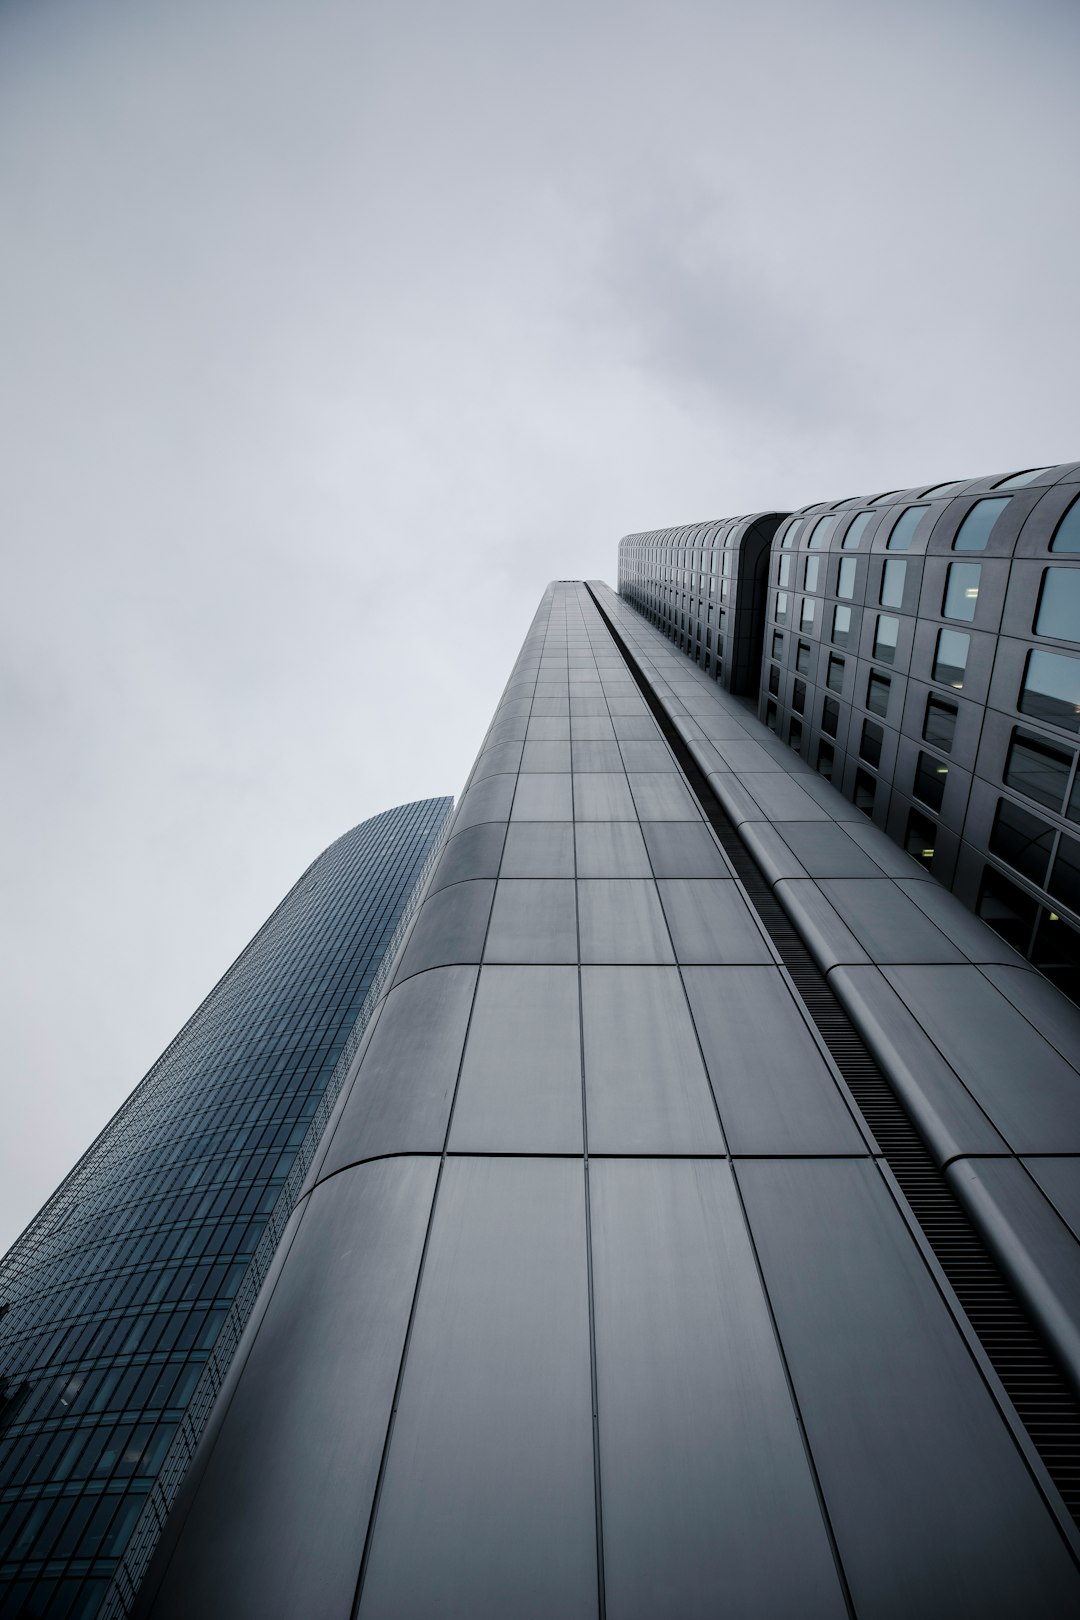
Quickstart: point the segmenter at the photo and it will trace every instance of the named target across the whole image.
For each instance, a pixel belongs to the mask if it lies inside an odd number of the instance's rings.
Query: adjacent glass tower
[[[0,1264],[0,1615],[65,1620],[96,1615],[112,1582],[121,1604],[133,1590],[227,1367],[362,1029],[373,981],[443,832],[453,802],[443,797],[400,806],[366,821],[336,841],[310,866]]]

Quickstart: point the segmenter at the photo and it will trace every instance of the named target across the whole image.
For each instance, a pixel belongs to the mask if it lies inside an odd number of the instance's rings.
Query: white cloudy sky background
[[[840,0],[546,0],[0,0],[0,443],[3,993],[0,1249],[13,1237],[308,861],[346,827],[395,801],[459,789],[544,583],[553,576],[614,576],[617,537],[628,530],[1080,456],[1077,182],[1080,9],[1062,2]]]

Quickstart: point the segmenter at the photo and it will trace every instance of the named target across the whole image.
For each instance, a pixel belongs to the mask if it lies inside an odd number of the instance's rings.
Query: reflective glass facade
[[[146,1558],[228,1364],[248,1310],[292,1201],[289,1179],[310,1160],[370,987],[412,892],[445,827],[452,801],[433,798],[374,816],[335,842],[310,866],[0,1265],[0,1616],[95,1616],[118,1573],[121,1597]],[[118,1567],[138,1525],[134,1568]]]

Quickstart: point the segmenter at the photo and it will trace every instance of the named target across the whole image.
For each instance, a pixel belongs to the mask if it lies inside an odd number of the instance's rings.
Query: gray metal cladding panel
[[[1009,1432],[879,1172],[870,1160],[740,1160],[738,1176],[760,1262],[841,1557],[859,1620],[908,1620],[915,1615],[962,1617],[1071,1616],[1080,1608],[1080,1577]]]
[[[1025,1165],[1056,1209],[1060,1217],[1069,1227],[1076,1238],[1080,1241],[1080,1157],[1069,1156],[1055,1157],[1032,1156],[1024,1160]]]
[[[574,811],[576,821],[614,821],[637,822],[637,815],[626,776],[621,769],[617,772],[588,772],[576,774],[574,778]]]
[[[432,967],[465,962],[479,962],[496,884],[489,879],[461,882],[428,897],[421,907],[395,977],[397,983],[412,974]]]
[[[572,762],[574,772],[623,772],[625,767],[618,743],[614,741],[586,741],[575,740],[572,745]]]
[[[616,737],[612,719],[606,715],[582,716],[575,714],[572,718],[572,734],[574,742],[587,741],[614,742]]]
[[[675,959],[655,883],[644,880],[581,879],[578,884],[581,961],[589,963],[666,963]]]
[[[390,992],[384,1004],[320,1168],[320,1178],[361,1159],[394,1153],[442,1152],[478,971],[471,965],[438,968],[410,978]]]
[[[1080,1076],[975,967],[943,967],[905,966],[886,969],[886,976],[1013,1149],[1019,1153],[1080,1152]]]
[[[819,883],[809,879],[785,879],[774,883],[774,894],[789,916],[818,965],[826,972],[839,964],[870,963],[869,956],[826,898]]]
[[[593,1161],[590,1166],[599,1429],[607,1611],[621,1620],[709,1620],[724,1613],[743,1620],[845,1615],[846,1607],[730,1168],[720,1160]]]
[[[302,1614],[344,1620],[349,1616],[390,1415],[438,1167],[437,1159],[393,1158],[347,1171],[314,1190],[220,1428],[151,1613],[155,1620],[188,1620],[195,1614],[217,1620],[294,1620]]]
[[[515,774],[520,767],[522,755],[522,743],[518,740],[495,743],[485,749],[480,755],[472,777],[474,783],[496,775],[505,774]]]
[[[816,879],[829,877],[878,878],[883,876],[882,869],[868,853],[854,840],[845,826],[832,822],[784,823],[782,836],[809,876]]]
[[[577,872],[582,878],[651,878],[652,870],[640,826],[635,822],[593,822],[578,824],[575,829]]]
[[[993,963],[1024,968],[1024,961],[993,929],[972,914],[954,895],[937,883],[899,879],[897,886],[969,960],[979,963]]]
[[[469,788],[461,800],[453,825],[454,833],[459,833],[471,826],[485,822],[505,822],[509,817],[517,777],[507,774],[487,778]]]
[[[565,773],[571,769],[571,755],[570,742],[565,741],[530,741],[525,744],[521,761],[521,771],[529,773]]]
[[[874,879],[821,879],[819,887],[845,924],[874,961],[881,963],[958,963],[964,961],[963,955],[896,884],[893,880],[882,877]]]
[[[482,823],[457,834],[449,840],[440,859],[428,893],[434,893],[457,882],[477,878],[494,878],[498,876],[506,829],[505,823]]]
[[[572,963],[577,961],[577,923],[573,880],[567,879],[500,879],[497,886],[484,960],[511,963]]]
[[[583,1147],[580,1013],[576,967],[487,966],[482,970],[465,1053],[449,1145],[453,1152],[582,1153]]]
[[[715,751],[724,767],[735,772],[758,772],[783,770],[786,764],[774,758],[769,750],[754,741],[728,741],[720,740],[714,745]]]
[[[679,775],[674,773],[656,772],[633,772],[628,775],[639,818],[643,821],[667,821],[701,823],[701,817],[695,801]]]
[[[654,721],[647,715],[620,716],[613,717],[612,723],[614,734],[620,741],[642,741],[659,740],[660,734]]]
[[[739,774],[739,783],[761,808],[769,820],[778,822],[797,821],[818,821],[828,819],[828,814],[801,783],[784,772],[766,772]]]
[[[503,878],[570,878],[574,877],[574,846],[572,821],[560,822],[526,822],[512,824],[508,827],[499,876]]]
[[[729,1148],[733,1154],[864,1154],[870,1151],[855,1123],[832,1072],[778,968],[771,967],[686,968],[683,977]]]
[[[1060,1053],[1080,1069],[1080,1007],[1064,997],[1042,975],[1027,968],[996,966],[985,966],[983,973]]]
[[[561,741],[570,739],[570,718],[567,711],[560,714],[551,716],[535,713],[528,723],[527,738],[528,742]]]
[[[588,1142],[590,1153],[723,1154],[725,1147],[679,973],[673,968],[597,968],[582,968],[582,990]]]
[[[774,958],[769,944],[742,895],[741,888],[731,879],[660,879],[657,885],[678,961],[685,964],[773,964]]]
[[[959,1159],[949,1166],[945,1174],[1015,1289],[1076,1386],[1080,1389],[1080,1244],[1018,1158]]]
[[[625,770],[635,772],[676,772],[678,767],[672,752],[665,742],[658,742],[625,740],[620,744]]]
[[[514,799],[512,817],[513,821],[568,821],[573,819],[573,804],[570,772],[562,773],[520,775]]]
[[[643,821],[642,829],[655,876],[659,878],[729,878],[732,873],[708,827],[703,823]]]
[[[582,1162],[539,1159],[450,1159],[440,1187],[359,1612],[363,1620],[413,1620],[430,1615],[445,1620],[546,1620],[596,1615],[597,1591],[588,1295]]]

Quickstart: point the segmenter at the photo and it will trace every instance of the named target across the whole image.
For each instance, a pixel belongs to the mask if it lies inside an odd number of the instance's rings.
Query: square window
[[[1032,734],[1014,728],[1005,766],[1004,780],[1007,785],[1060,814],[1074,757],[1071,752]]]
[[[933,821],[915,809],[909,812],[904,845],[907,851],[929,869],[934,858],[937,827]]]
[[[1020,711],[1059,727],[1075,731],[1080,730],[1080,659],[1040,650],[1029,653],[1018,706]]]
[[[942,607],[942,617],[971,622],[975,617],[981,577],[981,565],[970,563],[954,563],[949,565],[945,592]]]
[[[876,622],[873,655],[877,661],[890,664],[894,662],[898,639],[900,620],[893,615],[879,614]]]
[[[818,590],[818,582],[821,558],[808,556],[805,561],[804,568],[804,590],[812,592]]]
[[[835,751],[832,744],[822,739],[818,746],[816,768],[827,780],[832,781],[835,761]]]
[[[791,705],[795,713],[802,714],[805,709],[806,693],[807,689],[805,681],[797,679],[793,681]]]
[[[845,660],[834,654],[829,654],[826,677],[826,686],[833,691],[841,692],[843,688],[845,665]]]
[[[890,680],[877,672],[873,670],[869,676],[867,688],[866,706],[869,711],[883,717],[887,712],[891,684]]]
[[[959,551],[981,551],[986,549],[990,536],[1000,517],[1009,503],[1009,497],[984,499],[976,502],[963,520],[953,542],[953,549]]]
[[[1064,640],[1080,641],[1080,568],[1074,567],[1049,568],[1044,571],[1036,619],[1035,629],[1037,634]]]
[[[836,605],[833,614],[832,640],[834,644],[845,648],[849,642],[851,622],[851,609],[843,605]]]
[[[854,557],[842,557],[839,562],[837,578],[837,589],[836,593],[840,598],[852,599],[854,595],[856,578],[857,562]]]
[[[976,913],[1007,942],[1024,955],[1028,954],[1038,908],[1035,900],[994,868],[986,865],[976,903]]]
[[[856,771],[854,783],[854,802],[857,808],[872,817],[876,790],[876,780],[867,771],[860,769]]]
[[[802,674],[809,673],[811,657],[811,643],[799,640],[797,647],[796,658],[796,671]]]
[[[884,731],[880,725],[873,721],[865,720],[862,727],[859,749],[860,757],[876,769],[880,763],[881,753]]]
[[[949,767],[930,754],[919,752],[914,782],[914,794],[933,810],[937,811],[941,809]]]
[[[971,637],[966,633],[942,628],[938,633],[933,669],[933,678],[956,689],[963,689]]]
[[[922,733],[924,740],[946,752],[950,752],[954,741],[958,710],[958,706],[932,694],[928,697]]]
[[[840,708],[838,702],[832,698],[825,698],[822,703],[821,724],[821,729],[834,739],[837,734],[840,714]]]
[[[891,558],[886,561],[883,568],[880,598],[881,605],[899,608],[902,604],[907,567],[907,562],[903,559]]]
[[[1041,887],[1045,885],[1050,852],[1054,837],[1054,830],[1038,818],[1007,800],[1000,798],[990,837],[990,849],[1009,865]]]

